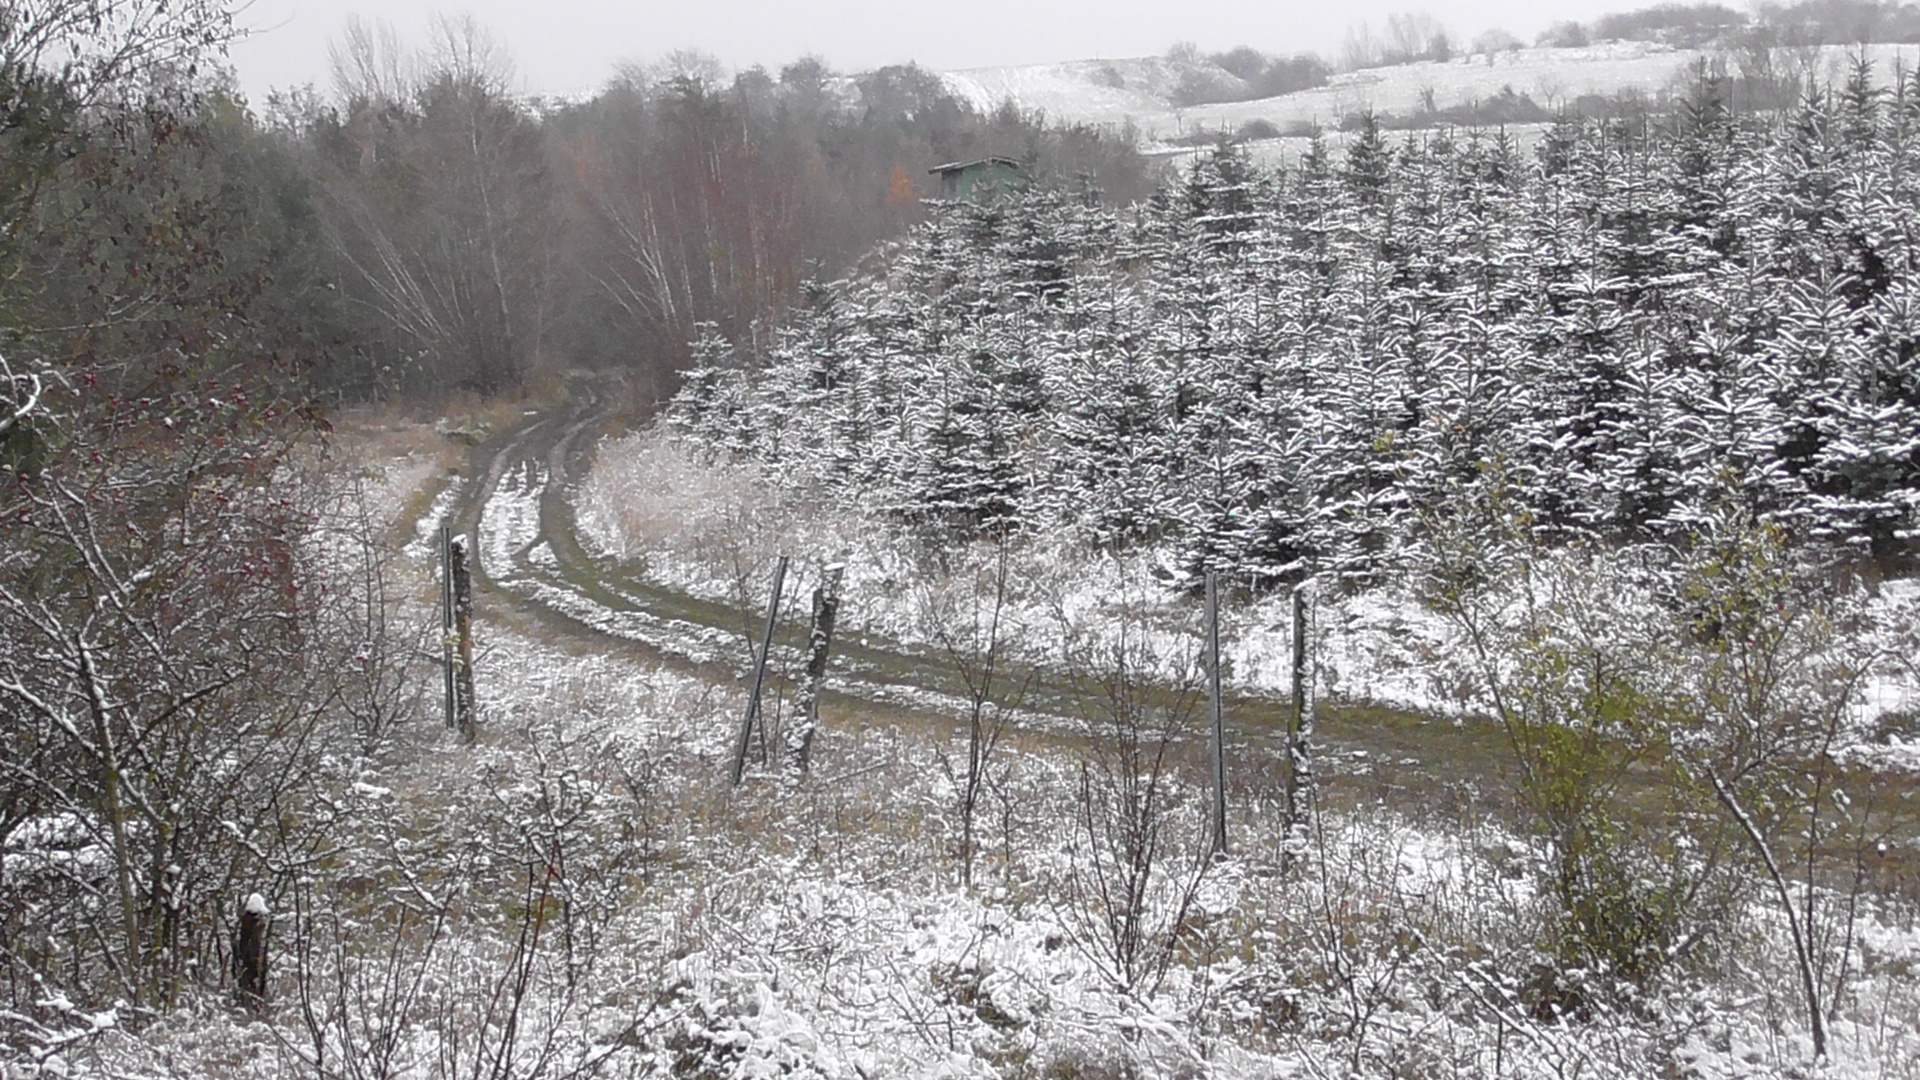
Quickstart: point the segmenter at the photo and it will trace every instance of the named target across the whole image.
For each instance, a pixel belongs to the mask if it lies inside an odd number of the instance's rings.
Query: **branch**
[[[0,436],[4,436],[7,432],[36,411],[43,393],[43,383],[38,373],[15,373],[4,356],[0,356],[0,381],[4,381],[10,390],[23,386],[27,387],[23,402],[14,406],[10,415],[0,416]],[[0,406],[0,411],[4,411],[4,406]]]

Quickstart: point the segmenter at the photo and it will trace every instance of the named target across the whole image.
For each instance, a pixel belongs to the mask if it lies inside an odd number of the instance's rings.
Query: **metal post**
[[[1209,570],[1206,577],[1207,661],[1209,680],[1209,701],[1211,724],[1211,764],[1213,795],[1212,814],[1212,852],[1223,853],[1227,850],[1226,827],[1226,780],[1224,738],[1224,710],[1220,650],[1218,586],[1218,574]]]
[[[742,782],[747,755],[755,723],[759,715],[764,676],[776,624],[779,605],[789,558],[783,555],[778,559],[763,637],[756,661],[749,701],[737,741],[732,783],[736,787]]]

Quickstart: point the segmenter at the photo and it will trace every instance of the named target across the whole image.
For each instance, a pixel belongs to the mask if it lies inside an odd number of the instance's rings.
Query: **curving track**
[[[614,561],[593,557],[579,544],[571,494],[590,468],[596,441],[609,422],[614,397],[605,383],[581,378],[572,385],[572,401],[562,409],[531,415],[525,423],[474,448],[468,482],[449,515],[455,531],[477,537],[475,565],[477,586],[566,633],[610,644],[618,641],[668,663],[691,667],[710,680],[729,681],[745,673],[759,616],[661,587],[636,577]],[[895,716],[903,709],[952,717],[961,706],[953,675],[935,656],[866,634],[864,643],[847,638],[837,639],[823,705],[825,712],[878,711]],[[807,629],[800,622],[782,620],[774,667],[793,660]]]
[[[528,416],[525,422],[473,449],[469,477],[449,516],[456,531],[477,536],[476,580],[485,604],[505,604],[584,644],[638,651],[718,683],[731,683],[746,675],[758,616],[641,581],[614,561],[591,556],[578,541],[571,494],[590,468],[596,442],[611,420],[615,394],[606,382],[576,379],[567,406]],[[1316,731],[1321,773],[1366,777],[1365,793],[1433,798],[1437,788],[1497,788],[1499,736],[1488,724],[1459,725],[1399,711],[1322,702]],[[836,640],[821,715],[828,727],[874,722],[956,723],[965,713],[963,689],[945,657],[867,633]],[[1043,738],[1081,742],[1095,689],[1071,684],[1056,674],[1013,672],[1010,681],[1030,683],[1018,724]],[[1278,744],[1286,715],[1284,703],[1255,696],[1228,700],[1229,738],[1236,747],[1234,773],[1265,771],[1283,757]],[[782,625],[772,670],[795,669],[806,626],[791,620]],[[1196,755],[1205,740],[1197,710],[1185,750]]]
[[[613,561],[593,558],[579,544],[570,496],[591,465],[596,441],[612,418],[614,395],[606,382],[581,377],[572,384],[572,400],[562,408],[528,415],[522,424],[473,449],[467,481],[448,514],[455,530],[477,538],[476,581],[485,605],[505,604],[589,646],[640,652],[718,683],[734,682],[747,672],[756,616],[641,581]],[[1322,702],[1317,709],[1316,771],[1326,782],[1321,797],[1349,805],[1382,801],[1414,815],[1463,800],[1498,814],[1510,813],[1505,737],[1489,722],[1460,723],[1369,706]],[[965,715],[961,688],[949,665],[935,654],[865,634],[862,640],[837,640],[822,704],[823,724],[845,728],[872,722],[951,726]],[[1230,789],[1272,769],[1284,756],[1277,742],[1285,716],[1283,703],[1261,698],[1229,699]],[[1907,777],[1861,770],[1846,780],[1868,802],[1876,828],[1903,841],[1895,850],[1901,862],[1920,865],[1920,801]],[[1043,739],[1082,743],[1092,700],[1056,675],[1035,672],[1018,724]],[[791,621],[783,626],[772,670],[795,665],[806,627]],[[1198,712],[1181,752],[1196,764],[1204,740]]]

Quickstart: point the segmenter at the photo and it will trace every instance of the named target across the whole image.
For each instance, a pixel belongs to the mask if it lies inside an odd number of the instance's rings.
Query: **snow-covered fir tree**
[[[1812,95],[1777,121],[1736,118],[1721,84],[1703,75],[1673,115],[1562,121],[1527,155],[1500,132],[1443,132],[1399,140],[1367,120],[1340,154],[1316,140],[1291,168],[1269,172],[1227,145],[1184,168],[1150,201],[1118,209],[1071,191],[1034,190],[987,203],[944,203],[862,277],[810,287],[783,327],[749,350],[704,331],[671,416],[682,432],[712,449],[820,480],[898,518],[959,532],[1060,529],[1097,548],[1167,544],[1187,573],[1216,568],[1258,585],[1324,574],[1365,579],[1391,567],[1405,541],[1460,488],[1492,470],[1543,539],[1678,540],[1733,504],[1802,540],[1883,558],[1911,554],[1920,538],[1920,276],[1920,82],[1879,88],[1859,69],[1837,91]]]

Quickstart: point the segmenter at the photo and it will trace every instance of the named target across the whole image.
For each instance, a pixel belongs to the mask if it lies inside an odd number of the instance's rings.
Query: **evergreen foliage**
[[[1712,81],[1667,120],[1564,120],[1530,157],[1493,132],[1390,136],[1368,123],[1340,157],[1316,145],[1294,167],[1268,173],[1225,146],[1128,211],[1049,190],[990,205],[943,204],[865,276],[814,286],[778,331],[734,346],[707,336],[671,421],[715,451],[748,455],[936,529],[1064,528],[1096,547],[1170,543],[1188,574],[1210,566],[1269,583],[1321,572],[1367,579],[1390,567],[1404,537],[1448,489],[1495,469],[1542,540],[1685,541],[1710,514],[1737,504],[1802,540],[1881,559],[1911,555],[1920,536],[1920,252],[1915,128],[1920,81],[1877,89],[1861,70],[1838,93],[1813,97],[1776,121],[1736,121]]]

